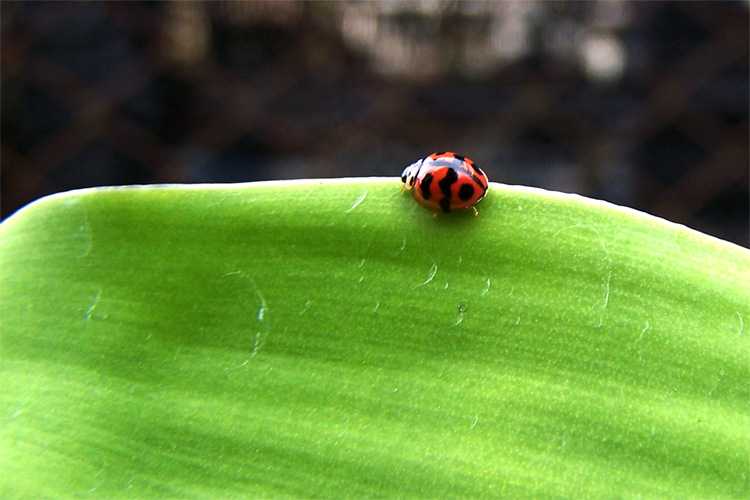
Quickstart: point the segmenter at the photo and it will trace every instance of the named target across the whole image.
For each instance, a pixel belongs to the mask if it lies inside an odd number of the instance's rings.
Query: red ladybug
[[[438,152],[416,162],[405,168],[401,177],[405,189],[414,189],[414,198],[421,205],[434,212],[434,218],[440,212],[447,212],[471,209],[478,215],[475,205],[485,196],[488,189],[488,179],[485,173],[469,158],[450,152]]]

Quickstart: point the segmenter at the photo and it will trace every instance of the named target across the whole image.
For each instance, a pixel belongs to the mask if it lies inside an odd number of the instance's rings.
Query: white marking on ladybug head
[[[421,159],[417,161],[406,167],[402,173],[401,180],[405,185],[406,189],[411,189],[414,185],[420,169],[421,169],[424,159]]]

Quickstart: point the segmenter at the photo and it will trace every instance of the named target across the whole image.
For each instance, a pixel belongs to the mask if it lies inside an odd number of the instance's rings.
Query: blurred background
[[[124,184],[222,182],[342,176],[399,176],[404,166],[432,152],[447,150],[470,156],[495,181],[578,193],[639,209],[748,247],[749,243],[749,32],[748,2],[638,2],[619,0],[577,2],[398,0],[366,2],[229,1],[181,2],[1,2],[2,218],[45,194],[81,187]]]

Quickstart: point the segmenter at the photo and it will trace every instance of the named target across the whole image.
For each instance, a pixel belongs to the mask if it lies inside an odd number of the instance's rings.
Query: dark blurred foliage
[[[619,1],[561,2],[460,2],[439,0],[364,2],[279,2],[2,2],[2,217],[48,193],[89,186],[142,183],[221,182],[336,176],[398,176],[405,165],[436,150],[452,150],[472,157],[494,181],[576,192],[644,210],[748,247],[748,134],[748,2],[641,2]]]

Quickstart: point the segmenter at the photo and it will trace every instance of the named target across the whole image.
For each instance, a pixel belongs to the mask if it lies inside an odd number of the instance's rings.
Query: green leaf
[[[348,498],[749,498],[750,457],[750,251],[644,214],[576,196],[493,184],[476,217],[469,212],[433,217],[403,192],[397,179],[348,179],[216,186],[160,186],[82,190],[49,197],[30,205],[0,225],[1,394],[0,399],[0,495],[4,498],[72,497],[89,498],[265,497]]]

